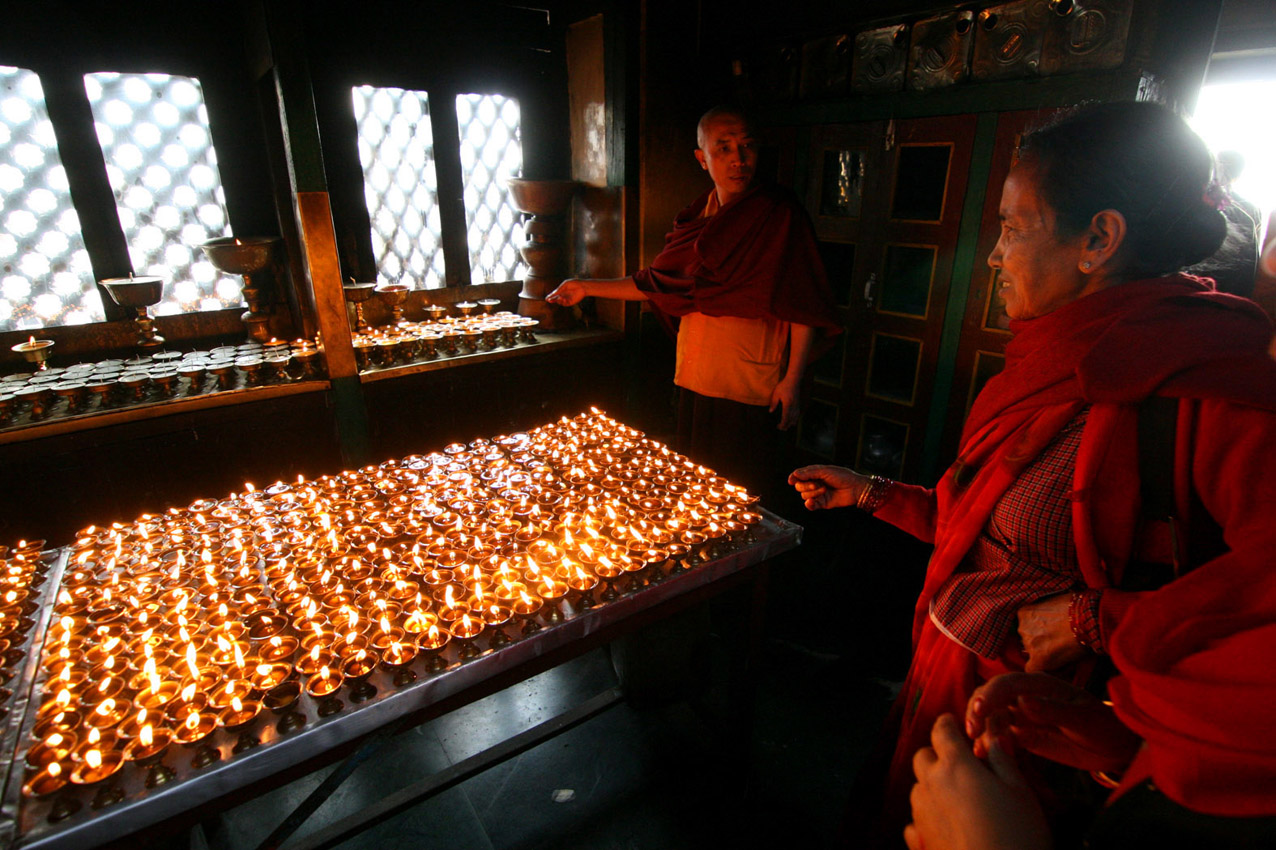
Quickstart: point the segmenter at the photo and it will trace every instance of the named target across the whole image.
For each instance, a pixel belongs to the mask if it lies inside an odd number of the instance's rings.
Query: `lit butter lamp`
[[[137,335],[136,345],[143,350],[150,350],[160,347],[166,340],[155,331],[154,321],[148,315],[147,308],[161,301],[163,282],[161,278],[152,276],[135,277],[131,273],[128,278],[116,278],[99,281],[118,306],[135,310],[136,314],[133,321]]]
[[[27,362],[36,364],[39,371],[47,371],[47,361],[56,342],[49,339],[37,339],[32,335],[28,341],[12,346],[11,350],[21,355]]]

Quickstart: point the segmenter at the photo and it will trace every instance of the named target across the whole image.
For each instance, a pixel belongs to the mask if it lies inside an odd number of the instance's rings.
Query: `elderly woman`
[[[1176,115],[1150,103],[1115,103],[1082,108],[1025,137],[1002,194],[1000,238],[991,256],[1013,332],[1003,372],[988,382],[965,423],[958,459],[933,489],[905,485],[831,466],[804,467],[789,477],[810,509],[855,505],[935,545],[914,620],[914,658],[891,718],[900,726],[886,787],[886,835],[905,824],[913,754],[927,743],[935,719],[946,712],[961,716],[975,687],[999,673],[1028,669],[1084,682],[1139,597],[1192,568],[1218,571],[1269,560],[1276,549],[1276,451],[1276,366],[1265,354],[1273,330],[1265,315],[1249,301],[1215,292],[1211,282],[1175,273],[1215,252],[1227,230],[1210,185],[1212,158],[1201,140]]]

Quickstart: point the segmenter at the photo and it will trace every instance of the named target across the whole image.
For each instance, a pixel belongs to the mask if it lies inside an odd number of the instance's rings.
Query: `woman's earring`
[[[1085,261],[1082,263],[1082,267],[1085,271],[1091,269],[1092,265],[1093,264],[1089,261]]]

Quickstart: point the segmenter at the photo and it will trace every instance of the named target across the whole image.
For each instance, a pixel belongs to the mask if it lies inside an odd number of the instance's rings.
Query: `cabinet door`
[[[807,207],[814,222],[820,251],[836,301],[839,324],[845,329],[863,297],[865,282],[869,279],[880,226],[880,198],[884,190],[885,122],[867,122],[853,125],[829,125],[812,128],[809,148]],[[810,460],[844,460],[843,416],[846,364],[868,356],[864,338],[844,332],[835,338],[831,347],[816,359],[811,368],[811,389],[799,428],[798,441],[799,451]]]
[[[1045,121],[1054,110],[1027,110],[1002,113],[998,119],[976,249],[975,267],[971,276],[956,359],[952,392],[950,396],[940,456],[946,464],[956,457],[962,427],[973,401],[988,379],[1000,372],[1004,364],[1004,350],[1010,336],[1003,303],[997,292],[997,273],[985,263],[1000,235],[999,209],[1003,183],[1015,160],[1020,139],[1026,130]]]
[[[967,115],[825,128],[813,132],[808,202],[842,307],[845,332],[837,350],[824,357],[841,357],[839,370],[831,369],[823,357],[813,366],[814,386],[799,437],[800,449],[867,471],[907,480],[916,477],[930,402],[975,131],[976,116]],[[842,156],[841,151],[859,152],[863,143],[863,192],[841,193],[844,172],[858,167],[858,158]]]

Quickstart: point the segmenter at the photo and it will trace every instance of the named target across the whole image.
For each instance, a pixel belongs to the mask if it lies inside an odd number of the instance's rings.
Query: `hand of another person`
[[[917,781],[910,794],[913,822],[905,828],[904,837],[910,850],[1047,850],[1051,845],[1050,832],[1042,809],[1011,756],[996,745],[989,751],[987,765],[975,757],[955,718],[948,713],[937,720],[931,732],[932,747],[920,749],[912,760]]]
[[[1018,632],[1028,659],[1025,669],[1029,672],[1035,672],[1055,670],[1084,656],[1087,650],[1078,643],[1073,633],[1069,608],[1072,594],[1065,592],[1022,606],[1018,611]]]
[[[584,282],[577,279],[566,279],[555,290],[545,296],[545,300],[551,303],[569,307],[578,304],[588,293]]]
[[[794,486],[808,510],[814,510],[838,507],[848,507],[856,505],[863,489],[869,485],[869,479],[847,468],[829,465],[812,465],[797,469],[788,476],[788,483]]]
[[[786,380],[780,381],[772,391],[769,411],[774,412],[778,404],[781,409],[781,419],[778,426],[779,430],[787,430],[797,423],[799,411],[800,382]]]
[[[1119,721],[1111,707],[1089,692],[1055,676],[1041,673],[1007,673],[994,678],[977,689],[968,703],[966,715],[966,733],[975,740],[974,753],[979,756],[986,754],[996,742],[1022,748],[1037,755],[1080,769],[1117,772],[1124,770],[1142,741]]]

